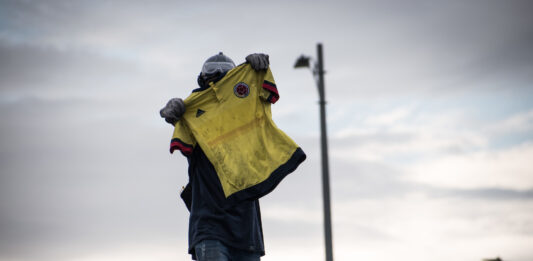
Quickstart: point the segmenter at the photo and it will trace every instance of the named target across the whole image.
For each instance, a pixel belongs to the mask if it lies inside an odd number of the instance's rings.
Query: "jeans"
[[[217,240],[204,240],[195,245],[195,250],[197,261],[260,261],[260,253],[250,252],[243,250],[228,247],[223,244]]]

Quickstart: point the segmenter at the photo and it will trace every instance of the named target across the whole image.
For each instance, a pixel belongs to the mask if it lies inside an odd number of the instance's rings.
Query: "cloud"
[[[451,253],[458,260],[466,260],[480,258],[486,255],[500,255],[507,258],[520,257],[527,254],[522,240],[531,238],[531,231],[528,227],[531,222],[531,214],[526,211],[532,201],[507,201],[465,200],[461,198],[448,197],[439,199],[425,196],[415,192],[400,197],[376,200],[372,199],[358,200],[354,199],[337,202],[334,206],[334,234],[336,238],[336,251],[346,259],[353,259],[361,257],[371,257],[375,260],[388,260],[399,256],[417,260],[449,260]],[[352,228],[357,226],[364,227],[368,230],[376,230],[386,237],[368,237],[369,233],[356,232],[346,228]],[[493,247],[487,252],[479,252],[479,245],[489,245]],[[355,246],[362,251],[348,251]],[[452,253],[443,249],[453,249]],[[515,211],[519,209],[525,211]]]
[[[130,81],[129,76],[139,71],[134,65],[124,61],[108,59],[99,55],[86,52],[74,51],[62,51],[54,48],[31,45],[13,45],[0,41],[0,56],[2,60],[2,68],[0,72],[1,96],[8,97],[35,96],[48,98],[83,97],[93,97],[104,92],[110,93],[120,91],[124,92]]]
[[[399,164],[403,161],[407,164],[411,163],[410,158],[436,157],[442,154],[455,153],[486,147],[488,143],[487,137],[480,135],[476,129],[467,129],[463,123],[468,122],[468,117],[461,113],[448,110],[444,112],[426,111],[422,103],[408,109],[404,107],[394,107],[362,114],[362,117],[346,123],[344,127],[339,128],[333,135],[332,142],[332,149],[334,154],[344,159],[361,159],[378,161],[383,160],[392,160]],[[459,128],[450,128],[450,126],[462,126]]]
[[[503,188],[525,190],[533,188],[533,171],[530,167],[529,162],[533,155],[533,144],[524,144],[500,151],[484,151],[471,153],[460,155],[453,155],[445,156],[414,165],[410,170],[410,178],[416,181],[437,186],[468,189],[477,188]]]
[[[177,195],[180,184],[184,185],[187,180],[185,162],[181,159],[169,161],[168,145],[171,128],[160,124],[155,127],[141,115],[137,119],[124,116],[121,112],[101,116],[92,114],[96,108],[113,111],[117,109],[116,104],[89,100],[47,100],[33,98],[0,104],[2,126],[0,139],[3,145],[0,150],[2,171],[0,186],[0,226],[1,230],[0,247],[4,259],[8,257],[34,259],[37,252],[40,260],[58,260],[51,257],[69,260],[94,256],[111,258],[125,253],[113,253],[130,245],[155,246],[175,246],[166,251],[185,252],[186,244],[187,214]],[[184,169],[178,176],[175,172],[178,168]],[[156,133],[158,138],[145,138]]]
[[[440,188],[432,187],[429,194],[436,197],[449,196],[472,198],[491,200],[529,200],[533,198],[533,189],[523,190],[504,189],[496,188],[472,189],[444,189]]]
[[[371,112],[368,117],[357,118],[358,127],[346,127],[337,131],[331,140],[332,154],[335,158],[355,162],[368,161],[388,165],[402,176],[407,176],[409,181],[439,187],[466,189],[483,189],[492,188],[525,190],[533,188],[533,183],[525,181],[533,179],[533,173],[527,161],[533,156],[533,148],[529,141],[531,137],[525,133],[531,129],[531,110],[519,111],[497,121],[474,118],[467,113],[436,113],[432,111],[422,111],[423,104],[409,107],[393,107],[382,112]],[[523,134],[522,139],[515,140],[507,138],[518,134]],[[348,121],[347,126],[353,124]]]
[[[380,198],[334,197],[332,212],[333,222],[334,250],[336,258],[350,260],[365,258],[376,260],[389,260],[394,258],[403,257],[415,260],[448,260],[453,257],[458,260],[469,260],[499,255],[510,259],[527,260],[527,242],[532,239],[531,222],[531,198],[524,200],[509,200],[509,198],[471,198],[467,200],[461,195],[449,195],[445,197],[434,197],[423,192],[414,190],[394,197]],[[292,208],[272,208],[274,216],[266,215],[266,243],[271,252],[264,258],[273,260],[285,251],[289,251],[290,255],[297,255],[297,260],[323,260],[323,242],[306,235],[322,232],[320,225],[312,226],[309,217],[321,216],[320,209],[294,207]],[[275,241],[270,236],[273,230],[281,234]],[[285,213],[289,213],[289,218],[285,219]],[[288,249],[287,244],[296,247]],[[271,217],[278,221],[272,222]],[[307,231],[300,231],[304,227]],[[273,227],[282,228],[278,230]]]
[[[530,111],[521,112],[511,116],[499,122],[495,123],[488,128],[489,132],[494,135],[516,134],[522,132],[529,132],[533,131],[533,110],[528,110]]]
[[[388,96],[397,98],[408,95],[433,96],[443,96],[472,89],[489,91],[497,90],[522,89],[530,85],[533,63],[531,37],[533,21],[526,11],[532,4],[526,1],[512,1],[512,3],[441,3],[433,2],[428,5],[421,5],[411,2],[400,5],[380,2],[364,5],[368,9],[387,17],[371,23],[363,16],[355,16],[351,21],[355,33],[347,35],[345,40],[334,43],[338,45],[326,50],[327,76],[325,81],[331,96],[338,100],[352,99],[363,100],[370,98],[375,99]],[[332,64],[327,62],[333,55],[336,62]],[[346,92],[354,92],[357,96],[346,96]],[[335,50],[346,50],[336,54]],[[359,24],[366,25],[359,28]]]

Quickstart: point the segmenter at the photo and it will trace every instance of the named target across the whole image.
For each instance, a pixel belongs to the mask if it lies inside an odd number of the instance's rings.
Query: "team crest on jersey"
[[[250,92],[250,88],[249,87],[246,83],[242,82],[240,82],[234,86],[234,93],[237,97],[242,98],[244,98],[248,96]]]

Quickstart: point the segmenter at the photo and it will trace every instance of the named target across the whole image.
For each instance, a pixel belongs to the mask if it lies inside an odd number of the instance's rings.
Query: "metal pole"
[[[326,261],[333,261],[332,240],[331,215],[330,202],[329,168],[328,159],[327,130],[326,131],[325,95],[323,61],[322,43],[317,43],[318,65],[318,87],[320,111],[321,145],[322,167],[322,179],[323,193],[324,215],[325,236],[326,252]]]

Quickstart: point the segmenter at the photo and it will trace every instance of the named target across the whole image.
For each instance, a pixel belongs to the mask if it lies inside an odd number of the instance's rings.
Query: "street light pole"
[[[326,118],[325,103],[326,105],[325,96],[324,71],[323,66],[323,60],[322,43],[317,43],[317,55],[318,59],[317,63],[313,65],[312,72],[315,77],[318,73],[317,84],[319,96],[320,116],[321,144],[322,172],[322,186],[323,196],[324,218],[326,261],[333,261],[332,240],[330,197],[329,172],[328,153],[327,137]],[[303,55],[299,57],[294,66],[295,68],[310,67],[310,62],[311,58]]]
[[[325,103],[326,105],[325,96],[324,76],[323,63],[322,43],[317,43],[318,71],[318,90],[319,94],[320,116],[321,142],[322,170],[323,201],[324,209],[325,242],[326,246],[326,261],[333,261],[332,240],[331,218],[330,197],[329,172],[328,153],[327,137],[326,118]]]

